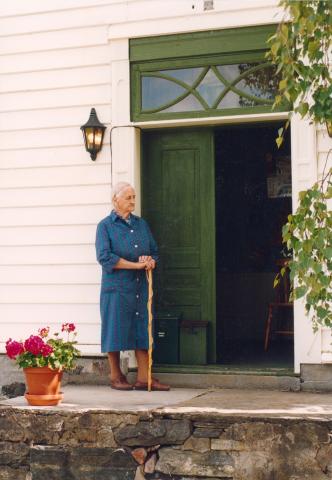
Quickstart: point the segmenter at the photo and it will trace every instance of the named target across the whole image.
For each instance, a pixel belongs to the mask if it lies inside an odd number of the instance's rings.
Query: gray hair
[[[130,187],[131,188],[133,188],[131,184],[130,183],[121,181],[121,182],[116,183],[112,188],[112,195],[111,197],[112,199],[113,204],[116,197],[117,198],[121,192],[123,190]]]

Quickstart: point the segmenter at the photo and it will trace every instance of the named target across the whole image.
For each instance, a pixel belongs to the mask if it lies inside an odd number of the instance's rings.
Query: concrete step
[[[153,366],[153,375],[160,379],[161,381],[169,384],[173,387],[188,388],[206,388],[253,389],[261,389],[285,391],[300,391],[300,378],[293,373],[290,369],[278,368],[251,368],[220,366],[198,366],[162,365],[164,366]],[[65,382],[73,384],[89,384],[104,385],[109,384],[109,369],[106,359],[80,359],[77,367],[75,371],[65,375]],[[131,369],[127,374],[128,380],[133,383],[136,381],[136,369]],[[125,365],[123,369],[125,371]]]
[[[155,372],[154,375],[162,382],[171,385],[171,387],[190,388],[203,388],[207,389],[212,388],[237,389],[261,389],[283,391],[300,391],[300,378],[296,376],[273,375],[246,373],[208,373],[167,373]],[[128,377],[129,381],[135,382],[136,372],[129,372]]]
[[[194,365],[190,366],[176,365],[154,365],[153,374],[162,381],[168,383],[173,387],[196,388],[258,389],[286,391],[332,392],[332,365],[308,365],[301,365],[301,375],[295,374],[292,369],[272,366],[264,367],[236,365],[216,365],[200,366]],[[76,368],[73,372],[65,374],[63,384],[90,385],[109,385],[109,369],[107,357],[84,357],[79,359]],[[1,387],[17,382],[24,382],[24,374],[17,366],[4,355],[0,355],[0,394]],[[136,371],[128,371],[128,365],[123,361],[122,370],[127,373],[130,381],[134,381],[136,377]]]

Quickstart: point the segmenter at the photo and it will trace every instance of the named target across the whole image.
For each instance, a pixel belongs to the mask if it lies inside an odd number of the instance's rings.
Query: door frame
[[[166,120],[162,121],[129,123],[125,124],[113,125],[111,134],[112,150],[112,164],[111,181],[114,185],[118,181],[126,180],[133,184],[137,191],[137,214],[141,213],[141,199],[140,195],[141,187],[141,130],[146,129],[198,126],[237,124],[264,122],[287,119],[287,113],[270,113],[269,114],[243,115],[228,117],[222,117],[203,119]],[[297,115],[293,115],[291,119],[291,147],[292,169],[292,207],[294,212],[297,208],[299,192],[311,186],[317,179],[316,140],[316,129],[309,121],[303,120]],[[301,362],[313,364],[321,363],[322,342],[320,334],[313,334],[310,320],[306,316],[302,300],[295,300],[294,305],[294,371],[299,374]],[[135,364],[130,361],[130,366]]]
[[[137,212],[140,213],[140,130],[147,128],[165,128],[198,125],[215,125],[287,119],[287,113],[283,112],[212,118],[167,120],[150,122],[132,122],[130,116],[130,80],[129,39],[140,37],[217,29],[274,23],[279,23],[283,16],[283,11],[274,1],[270,1],[266,8],[262,9],[258,0],[242,2],[228,11],[217,7],[212,16],[200,11],[186,18],[186,22],[180,21],[181,11],[170,17],[160,14],[148,21],[140,19],[133,22],[131,17],[128,21],[112,24],[108,30],[109,52],[109,63],[111,83],[111,97],[110,108],[112,121],[111,142],[112,169],[110,173],[110,182],[114,183],[123,180],[131,182],[136,188],[138,193],[137,204]],[[297,115],[293,115],[291,119],[292,192],[293,212],[297,208],[299,191],[310,187],[317,179],[316,127],[307,120],[303,120]],[[314,336],[311,326],[311,321],[307,319],[303,302],[296,300],[294,306],[294,325],[295,329],[294,342],[295,356],[294,371],[300,373],[300,363],[319,364],[322,359],[322,340],[319,333]]]

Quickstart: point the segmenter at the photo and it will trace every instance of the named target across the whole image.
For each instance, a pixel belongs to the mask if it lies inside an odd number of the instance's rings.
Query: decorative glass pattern
[[[279,82],[279,76],[275,74],[275,67],[268,63],[239,63],[227,65],[211,65],[203,67],[184,68],[142,72],[141,77],[141,114],[157,113],[205,111],[263,106],[272,106]]]

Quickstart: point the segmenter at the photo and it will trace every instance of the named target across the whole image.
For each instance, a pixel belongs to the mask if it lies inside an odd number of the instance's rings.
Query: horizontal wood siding
[[[106,133],[102,152],[98,156],[96,162],[92,162],[84,148],[80,126],[87,121],[91,107],[95,107],[100,120],[109,127],[111,123],[110,48],[107,37],[108,27],[112,13],[119,2],[110,0],[40,1],[23,2],[15,0],[9,4],[4,1],[0,8],[0,286],[0,351],[4,350],[4,343],[8,337],[23,338],[37,331],[39,327],[49,325],[56,331],[63,322],[74,322],[78,324],[78,340],[84,353],[96,353],[100,352],[99,299],[100,269],[96,262],[94,246],[96,223],[109,212],[111,172],[109,129]]]
[[[327,172],[332,166],[332,154],[328,152],[332,149],[332,140],[328,135],[326,129],[322,126],[317,127],[317,151],[318,173],[318,177],[322,179],[322,175],[327,173]]]
[[[80,349],[85,353],[99,353],[99,296],[100,269],[95,260],[94,243],[96,223],[109,212],[109,191],[111,175],[109,128],[106,132],[104,146],[96,161],[92,162],[84,149],[79,128],[88,118],[90,108],[95,107],[100,120],[110,128],[111,122],[111,74],[110,59],[112,47],[108,39],[200,31],[277,23],[282,16],[277,0],[215,0],[213,11],[204,11],[204,0],[28,0],[0,1],[0,286],[0,352],[7,338],[24,338],[46,324],[57,330],[62,322],[76,322],[78,326]],[[316,133],[317,158],[313,161],[311,129],[303,122],[294,122],[292,140],[298,164],[293,168],[294,194],[313,183],[323,172],[326,156],[331,144],[322,127]],[[297,363],[303,360],[312,361],[307,354],[312,345],[311,329],[303,332],[303,325],[299,323],[297,336]],[[119,82],[123,80],[121,76],[126,69],[125,52],[119,52]],[[118,117],[127,98],[114,98]],[[118,176],[124,179],[128,168],[128,159],[124,159]],[[298,304],[296,318],[303,317],[303,308]]]
[[[95,221],[89,225],[88,224],[82,225],[76,224],[66,225],[60,224],[62,225],[28,226],[16,226],[13,228],[10,226],[1,228],[0,243],[1,246],[7,246],[22,245],[22,239],[24,236],[24,243],[26,246],[33,245],[52,245],[63,244],[64,240],[67,245],[85,244],[89,244],[93,242],[95,234]]]
[[[332,169],[332,155],[331,151],[332,147],[332,139],[328,135],[325,127],[322,125],[316,129],[317,163],[318,179],[324,178],[331,167]],[[322,328],[321,333],[321,341],[322,361],[326,356],[331,363],[332,355],[331,334],[331,330],[328,328]],[[329,200],[329,209],[332,210],[332,200]]]

